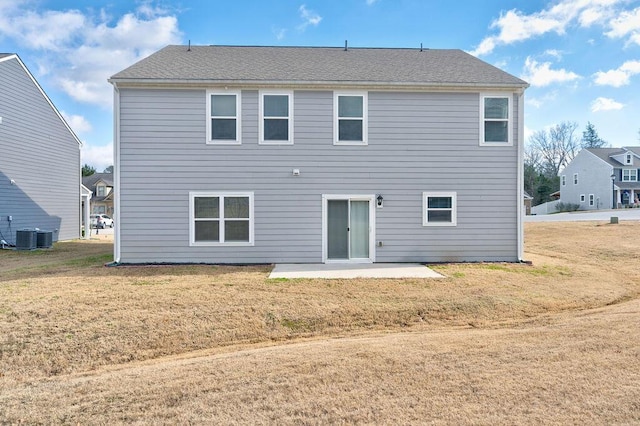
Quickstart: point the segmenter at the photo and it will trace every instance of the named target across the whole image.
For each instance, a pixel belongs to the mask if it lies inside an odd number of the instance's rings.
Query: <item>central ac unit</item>
[[[33,230],[25,229],[16,231],[16,250],[32,250],[37,248],[37,231]]]

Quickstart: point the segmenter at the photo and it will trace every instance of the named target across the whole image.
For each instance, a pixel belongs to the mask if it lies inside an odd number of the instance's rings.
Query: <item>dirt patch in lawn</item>
[[[639,325],[637,315],[614,314],[594,326],[593,340],[581,347],[579,341],[590,336],[590,327],[572,319],[585,310],[627,303],[636,314],[640,284],[637,257],[640,246],[638,221],[618,224],[583,223],[535,223],[526,225],[526,256],[533,264],[454,264],[434,266],[446,279],[268,280],[269,267],[180,266],[107,268],[112,246],[103,242],[60,243],[44,254],[0,251],[0,389],[15,389],[0,393],[0,418],[13,422],[23,418],[44,422],[85,422],[89,404],[104,413],[103,422],[140,420],[143,412],[163,423],[217,419],[227,423],[234,404],[243,404],[251,414],[263,410],[262,422],[282,418],[295,422],[313,418],[323,422],[393,421],[394,404],[418,416],[422,406],[435,408],[462,404],[459,411],[436,419],[453,423],[484,410],[499,417],[506,398],[516,402],[529,389],[533,420],[544,419],[545,406],[552,396],[568,400],[558,402],[558,413],[572,401],[564,384],[572,358],[581,359],[576,368],[594,361],[592,384],[587,378],[573,383],[583,395],[589,395],[606,375],[604,359],[612,359],[613,377],[638,366],[638,350],[630,354],[626,335],[637,338],[625,324]],[[308,351],[287,359],[290,342],[331,337],[347,338],[409,331],[407,339],[382,335],[378,350],[364,343],[337,345],[326,358],[311,343]],[[266,348],[246,356],[247,365],[218,354],[229,362],[190,370],[162,366],[168,361],[194,365],[201,354],[236,353],[239,348],[286,344],[281,355],[274,355]],[[621,415],[630,405],[622,401],[618,407],[602,409],[607,418],[629,422],[634,418]],[[538,366],[528,386],[516,372],[532,363]],[[60,407],[46,415],[41,405],[22,406],[21,401],[37,400]],[[428,377],[434,383],[428,393],[408,392],[403,382],[422,389]],[[112,379],[81,379],[120,370],[124,376]],[[229,406],[213,410],[218,398],[228,398]],[[617,336],[605,351],[607,328]],[[584,400],[569,411],[569,416],[590,404]],[[330,408],[331,394],[346,405]],[[461,380],[469,387],[445,390]],[[147,362],[157,370],[134,370]],[[292,370],[291,380],[286,374],[287,368],[273,370],[278,363]],[[612,383],[606,398],[619,396]],[[362,387],[359,397],[348,397]],[[94,399],[83,396],[89,388]],[[555,373],[560,378],[546,385]],[[408,423],[420,418],[404,417]],[[375,390],[382,383],[389,389]],[[490,416],[480,423],[494,422]],[[434,364],[418,364],[426,359]],[[538,392],[540,400],[531,399]]]

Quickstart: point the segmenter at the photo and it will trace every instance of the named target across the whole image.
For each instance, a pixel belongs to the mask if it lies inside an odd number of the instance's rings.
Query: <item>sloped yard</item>
[[[427,418],[442,422],[517,423],[519,418],[534,422],[638,422],[637,387],[640,358],[636,343],[640,337],[638,250],[639,222],[626,222],[616,225],[589,222],[526,224],[528,264],[458,264],[434,266],[447,279],[268,280],[269,267],[176,266],[107,268],[112,246],[103,241],[60,243],[51,251],[27,253],[0,251],[0,422],[107,423],[145,420],[158,423],[213,422],[375,422],[419,422]]]

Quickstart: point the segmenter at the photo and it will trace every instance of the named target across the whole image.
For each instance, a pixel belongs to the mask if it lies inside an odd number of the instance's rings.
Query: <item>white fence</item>
[[[555,200],[535,206],[532,207],[531,212],[534,215],[543,215],[557,212],[557,204],[561,202],[560,200]]]

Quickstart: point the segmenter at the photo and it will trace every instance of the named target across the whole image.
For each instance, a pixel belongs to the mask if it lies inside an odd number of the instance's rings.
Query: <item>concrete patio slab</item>
[[[289,279],[298,278],[313,278],[328,279],[351,278],[444,278],[443,276],[421,264],[396,264],[386,263],[364,264],[354,264],[276,264],[268,278],[285,278]]]

